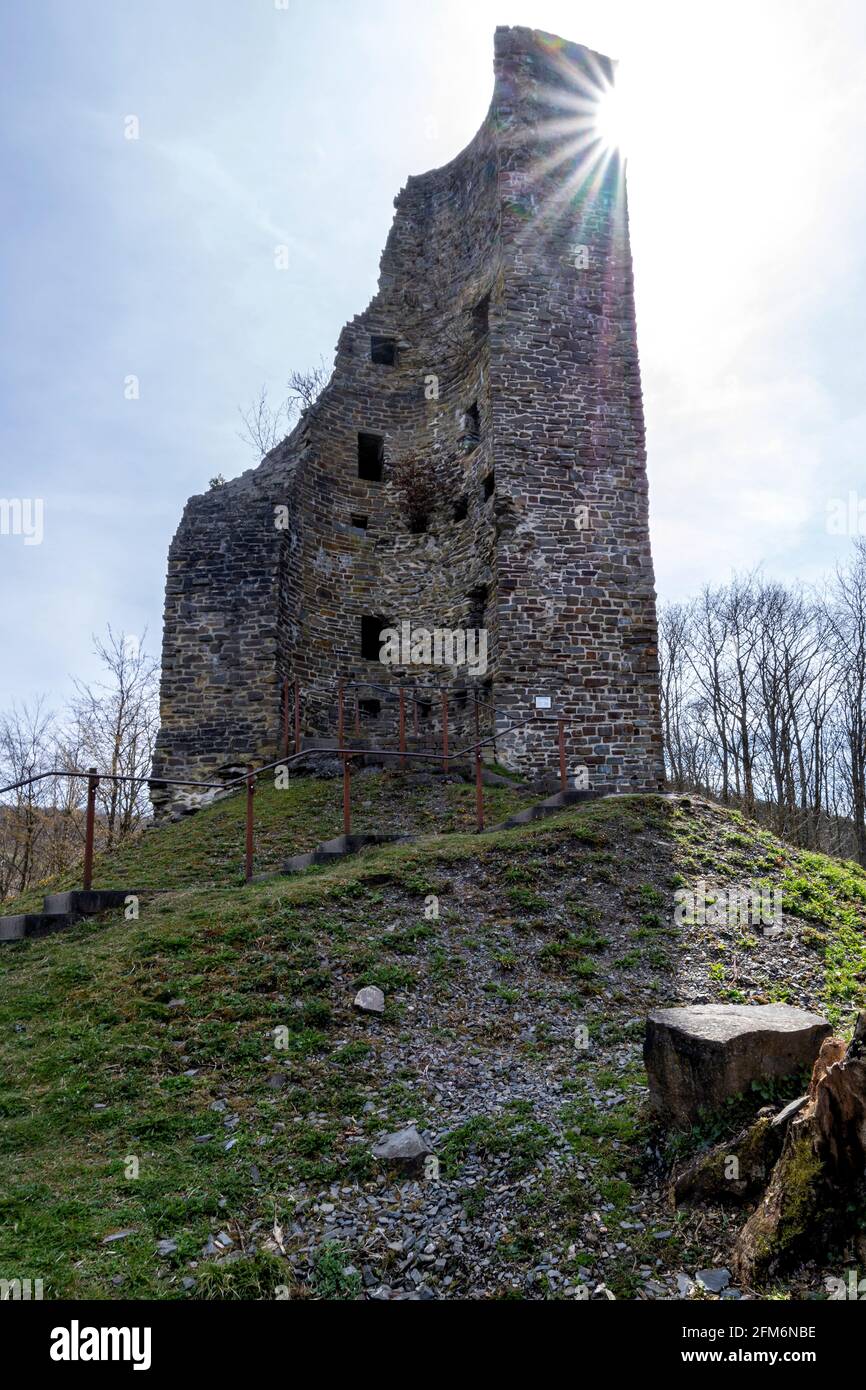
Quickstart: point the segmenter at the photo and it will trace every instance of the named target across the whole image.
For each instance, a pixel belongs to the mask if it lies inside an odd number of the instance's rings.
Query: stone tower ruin
[[[584,767],[595,791],[654,789],[662,784],[654,582],[649,540],[645,444],[623,167],[586,134],[586,111],[614,76],[610,60],[577,45],[525,28],[499,28],[495,37],[495,87],[488,116],[469,146],[446,166],[409,180],[397,198],[375,298],[340,332],[332,379],[289,436],[250,472],[189,501],[170,550],[166,593],[160,731],[152,776],[210,778],[279,756],[284,678],[301,683],[304,735],[334,735],[338,681],[370,683],[358,701],[367,736],[394,748],[396,709],[375,687],[424,689],[420,734],[435,735],[440,707],[430,687],[449,689],[455,743],[477,693],[491,704],[498,762],[535,773],[557,765],[556,742],[543,722],[508,731],[540,705],[566,717],[568,767]],[[487,638],[487,669],[382,665],[379,633],[408,623],[414,629],[483,630]],[[158,813],[174,800],[169,788],[151,787]]]

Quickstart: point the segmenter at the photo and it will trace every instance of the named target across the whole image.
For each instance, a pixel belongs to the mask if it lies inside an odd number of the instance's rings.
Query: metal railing
[[[441,704],[443,752],[447,760],[449,728],[449,699],[456,700],[461,709],[465,707],[471,695],[476,715],[479,709],[496,710],[493,704],[479,698],[477,689],[469,686],[457,689],[438,686],[399,685],[395,694],[394,687],[371,681],[355,681],[343,680],[338,683],[337,693],[338,713],[338,735],[342,742],[346,721],[346,694],[354,689],[354,725],[356,735],[361,736],[360,690],[376,691],[382,694],[386,700],[397,701],[399,708],[398,724],[401,749],[404,756],[411,756],[406,746],[407,701],[411,701],[413,735],[419,738],[419,706],[432,706],[438,696]],[[294,730],[293,744],[295,754],[301,750],[301,700],[299,679],[285,677],[282,684],[283,729],[282,739],[284,756],[288,756],[290,745],[290,729]]]
[[[294,752],[289,754],[289,680],[283,681],[284,755],[255,769],[251,763],[243,774],[220,782],[191,779],[103,773],[92,767],[86,770],[55,769],[0,787],[0,796],[50,778],[84,779],[87,783],[84,857],[82,874],[84,891],[92,890],[96,816],[96,797],[100,782],[149,783],[155,790],[172,786],[229,792],[244,786],[246,794],[244,872],[245,884],[252,881],[255,849],[254,800],[257,779],[267,772],[286,767],[312,755],[331,754],[342,759],[342,802],[344,835],[351,835],[352,815],[350,762],[354,757],[397,758],[402,770],[409,759],[442,763],[443,773],[468,754],[474,762],[476,826],[479,833],[484,831],[482,750],[504,735],[531,725],[557,723],[560,783],[563,790],[567,788],[565,737],[565,718],[535,714],[482,738],[479,708],[495,709],[493,705],[474,697],[474,739],[462,748],[449,747],[449,692],[435,688],[442,698],[441,751],[408,749],[406,735],[406,692],[401,685],[396,696],[391,688],[364,682],[340,682],[338,689],[338,745],[315,745],[301,749],[300,683],[294,679]],[[399,701],[399,745],[397,749],[350,747],[345,742],[345,689],[378,689]],[[413,687],[414,724],[417,731],[418,688]],[[356,729],[360,728],[356,707]]]

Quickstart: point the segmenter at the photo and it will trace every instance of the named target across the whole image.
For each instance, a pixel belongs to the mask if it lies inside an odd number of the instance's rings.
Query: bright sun
[[[602,142],[608,150],[617,149],[626,154],[629,141],[629,125],[627,103],[620,88],[606,84],[597,99],[595,118],[595,127]]]

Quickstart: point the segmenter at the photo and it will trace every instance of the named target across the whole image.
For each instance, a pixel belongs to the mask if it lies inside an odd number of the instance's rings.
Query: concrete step
[[[69,913],[82,917],[97,915],[105,910],[118,907],[123,907],[128,896],[138,894],[136,889],[119,889],[115,890],[74,890],[46,895],[43,901],[45,913]]]
[[[348,835],[342,835],[320,844],[311,852],[294,856],[283,863],[282,872],[288,874],[299,872],[314,865],[333,863],[368,846],[410,840],[412,836],[395,833],[372,832],[361,832]]]
[[[138,890],[130,889],[109,890],[73,890],[45,895],[43,902],[43,912],[0,916],[0,942],[12,941],[45,936],[65,929],[88,917],[94,916],[108,909],[124,906],[128,895],[138,895]]]
[[[74,924],[75,919],[68,913],[29,913],[0,917],[0,942],[15,941],[30,938],[42,937],[64,929]]]
[[[521,826],[554,814],[563,809],[579,802],[598,798],[598,793],[588,790],[567,789],[556,793],[533,805],[509,817],[504,821],[489,828],[485,833]]]

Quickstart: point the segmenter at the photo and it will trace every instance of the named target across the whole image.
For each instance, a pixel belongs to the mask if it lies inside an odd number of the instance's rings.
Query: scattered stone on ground
[[[414,1125],[409,1125],[403,1129],[387,1135],[373,1147],[373,1156],[381,1163],[411,1171],[416,1171],[422,1167],[427,1156],[433,1153],[432,1148],[418,1132]]]
[[[718,1294],[727,1288],[730,1283],[731,1275],[729,1270],[725,1268],[707,1269],[698,1270],[695,1277],[698,1284],[709,1292]]]
[[[379,1014],[384,1013],[385,1005],[385,996],[381,989],[375,986],[368,986],[359,990],[354,999],[354,1007],[360,1011]]]

